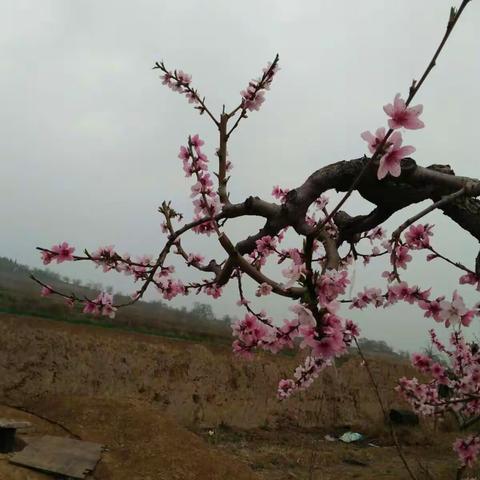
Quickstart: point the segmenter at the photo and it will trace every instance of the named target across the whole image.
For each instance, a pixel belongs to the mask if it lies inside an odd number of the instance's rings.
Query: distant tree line
[[[48,269],[32,268],[5,257],[0,257],[0,309],[12,313],[33,314],[41,316],[48,316],[68,321],[78,321],[85,322],[85,316],[81,314],[78,308],[72,310],[57,298],[41,299],[38,286],[28,277],[32,274],[54,287],[70,290],[88,297],[93,297],[100,291],[112,292],[113,287],[105,286],[97,282],[83,282],[79,279],[73,279],[58,274]],[[119,312],[116,319],[110,323],[114,325],[176,337],[199,339],[204,338],[210,338],[227,342],[231,341],[231,332],[230,325],[233,320],[230,316],[226,315],[220,319],[216,318],[211,305],[195,302],[190,310],[184,308],[174,308],[161,301],[137,302],[131,309]],[[104,318],[100,319],[91,318],[91,323],[107,323]],[[128,301],[128,297],[120,294],[116,295],[120,301]]]
[[[92,297],[100,291],[112,292],[113,287],[90,281],[86,282],[60,275],[46,268],[32,268],[5,257],[0,257],[0,309],[11,313],[31,314],[61,319],[67,321],[85,322],[85,317],[78,309],[72,310],[56,298],[46,300],[40,298],[38,285],[29,279],[30,273],[55,287],[68,288],[83,295]],[[158,300],[148,302],[142,301],[125,310],[119,312],[116,319],[109,323],[133,329],[177,337],[197,339],[210,339],[226,343],[231,341],[231,330],[230,326],[235,319],[229,315],[225,315],[220,319],[215,316],[211,305],[195,301],[189,311],[186,307],[175,308]],[[409,352],[395,352],[393,348],[384,341],[360,338],[359,343],[365,352],[408,358]],[[92,323],[105,323],[104,319],[93,319]],[[123,301],[128,301],[128,296],[116,295]]]

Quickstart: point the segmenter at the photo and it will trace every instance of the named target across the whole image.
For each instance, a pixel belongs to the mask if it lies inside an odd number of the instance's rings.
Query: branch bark
[[[427,200],[437,202],[443,197],[466,188],[466,194],[447,204],[439,206],[442,212],[480,241],[480,201],[473,197],[480,196],[480,183],[478,179],[455,175],[449,166],[433,165],[425,168],[417,165],[412,158],[402,159],[402,174],[399,178],[388,177],[380,182],[376,177],[375,169],[372,165],[357,186],[357,191],[364,198],[375,205],[372,211],[365,215],[351,216],[341,211],[334,216],[339,232],[338,245],[345,241],[351,241],[355,235],[365,232],[381,224],[396,212],[410,205]],[[321,195],[332,188],[338,192],[348,191],[353,181],[368,163],[371,159],[364,157],[330,164],[316,171],[300,186],[290,191],[284,204],[280,205],[266,202],[256,197],[251,197],[243,203],[225,207],[221,215],[227,218],[234,218],[245,215],[256,215],[266,218],[266,222],[257,234],[251,235],[237,243],[236,249],[241,255],[250,253],[255,249],[256,241],[266,235],[276,236],[284,227],[292,226],[298,234],[306,236],[312,232],[312,228],[304,220],[309,207]]]

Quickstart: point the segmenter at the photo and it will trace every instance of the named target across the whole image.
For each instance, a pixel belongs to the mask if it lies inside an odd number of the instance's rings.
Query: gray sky
[[[252,113],[230,141],[229,152],[235,167],[231,183],[232,201],[240,201],[252,193],[268,199],[273,185],[296,187],[315,169],[334,161],[358,157],[367,151],[359,133],[387,124],[382,108],[398,91],[405,95],[412,79],[420,76],[444,32],[452,0],[353,1],[319,0],[204,1],[122,0],[3,0],[0,5],[0,29],[1,151],[0,254],[30,265],[42,266],[34,246],[50,246],[66,239],[80,250],[110,244],[131,254],[156,253],[163,242],[157,206],[166,198],[191,219],[190,179],[185,179],[177,155],[188,134],[198,133],[207,140],[206,151],[212,159],[217,142],[215,128],[206,117],[200,117],[183,97],[164,88],[152,63],[163,59],[168,67],[182,69],[193,75],[193,83],[216,113],[224,102],[229,109],[239,103],[239,92],[279,52],[281,69],[261,111]],[[405,142],[418,148],[414,156],[420,164],[450,163],[459,174],[479,177],[474,139],[477,135],[480,70],[479,5],[472,1],[417,100],[424,105],[425,130],[406,132]],[[392,310],[355,314],[366,336],[385,339],[399,348],[414,348],[426,343],[426,329],[434,325],[415,308],[400,307]],[[427,220],[436,224],[435,246],[441,251],[471,265],[479,243],[437,213]],[[434,288],[434,294],[449,293],[457,286],[459,273],[440,263],[428,267],[420,259],[404,278]],[[65,264],[54,268],[57,272],[74,277],[97,280],[126,292],[134,291],[129,278],[103,274],[92,266]],[[354,292],[365,284],[380,285],[384,264],[367,269],[357,265]],[[213,239],[191,236],[184,245],[209,257],[220,251]],[[240,314],[233,288],[212,305],[217,314]],[[234,223],[227,230],[235,240],[261,224],[251,220]],[[287,317],[286,302],[270,296],[265,305],[278,320]],[[368,211],[368,204],[355,198],[346,205],[350,214]],[[212,302],[209,296],[176,298],[174,305],[189,305],[194,301]],[[460,289],[470,303],[479,300],[471,288]],[[394,217],[397,223],[422,207],[418,205]],[[198,278],[197,274],[184,274],[183,279]]]

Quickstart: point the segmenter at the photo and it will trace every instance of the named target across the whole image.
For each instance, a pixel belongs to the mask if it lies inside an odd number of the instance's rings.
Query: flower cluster
[[[168,71],[165,67],[163,63],[156,65],[156,68],[160,68],[164,73],[162,77],[162,84],[166,86],[175,92],[185,95],[189,103],[195,104],[199,103],[199,98],[197,92],[191,88],[191,84],[192,76],[182,71],[183,70]]]
[[[432,250],[430,244],[430,239],[433,235],[433,225],[425,224],[419,224],[415,225],[411,225],[405,233],[403,242],[398,238],[386,241],[382,244],[390,253],[391,263],[394,267],[394,272],[391,274],[385,273],[384,277],[398,278],[396,271],[398,268],[407,269],[407,263],[411,262],[412,258],[410,254],[410,250],[421,250],[423,249]],[[437,254],[427,256],[427,261],[437,257]]]
[[[160,277],[157,282],[157,287],[158,291],[162,293],[164,300],[170,300],[180,294],[184,295],[186,292],[185,287],[180,280],[173,280],[172,278],[164,277]]]
[[[450,339],[451,349],[447,349],[438,339],[433,329],[430,332],[432,344],[439,353],[435,358],[431,356],[417,353],[412,356],[412,364],[424,375],[430,376],[431,380],[423,384],[415,378],[409,379],[401,378],[396,389],[411,405],[414,410],[423,415],[441,415],[450,410],[454,411],[467,418],[471,418],[480,414],[480,349],[477,343],[472,342],[468,343],[459,331],[453,332]],[[463,439],[457,439],[453,446],[462,464],[471,467],[480,453],[480,437],[476,435]],[[440,363],[438,359],[443,357],[444,361]]]
[[[430,238],[433,234],[432,230],[434,225],[425,224],[411,225],[408,230],[405,234],[405,242],[407,247],[411,249],[422,249],[430,247]]]
[[[75,247],[70,246],[66,241],[61,243],[53,246],[48,250],[42,250],[41,255],[42,260],[44,265],[49,265],[52,261],[54,262],[61,263],[65,261],[73,261],[74,259],[73,252],[75,251]]]
[[[266,90],[269,90],[271,84],[275,75],[279,71],[278,60],[278,56],[273,63],[269,63],[263,70],[263,75],[258,79],[254,79],[250,81],[246,89],[241,91],[242,101],[242,109],[252,111],[254,110],[258,111],[265,100],[264,95]]]
[[[348,272],[345,270],[338,271],[334,270],[327,270],[325,274],[321,275],[317,283],[317,294],[321,304],[327,304],[336,299],[339,294],[344,294],[347,286],[350,282],[348,278]]]
[[[475,315],[480,316],[478,309],[466,307],[462,296],[456,291],[453,292],[451,301],[447,301],[444,296],[430,299],[431,289],[422,290],[417,286],[409,286],[407,282],[403,281],[389,284],[385,293],[377,288],[364,288],[364,292],[360,292],[351,300],[350,309],[362,309],[369,305],[373,305],[377,308],[381,306],[388,307],[400,301],[404,301],[410,304],[416,304],[420,309],[424,310],[424,317],[433,319],[439,323],[444,323],[447,328],[453,325],[457,325],[469,326]]]
[[[113,298],[111,294],[105,292],[101,292],[94,300],[89,300],[85,301],[83,311],[85,313],[92,314],[96,316],[100,315],[107,316],[114,319],[117,308],[113,306]]]
[[[254,349],[259,348],[276,353],[285,348],[291,348],[296,344],[308,351],[307,362],[296,369],[293,380],[282,380],[279,385],[278,394],[280,398],[285,398],[298,389],[307,388],[322,369],[331,363],[334,358],[344,354],[355,337],[359,336],[359,328],[350,320],[346,320],[338,315],[339,304],[336,300],[338,296],[344,294],[349,281],[347,271],[328,270],[316,281],[316,292],[319,310],[314,312],[307,304],[298,303],[292,306],[291,311],[295,314],[293,319],[284,320],[282,326],[276,326],[264,313],[256,314],[252,311],[247,300],[243,298],[240,303],[246,307],[248,312],[243,319],[232,324],[233,334],[237,337],[233,344],[234,352],[242,356],[250,357]],[[280,252],[283,261],[287,257],[292,260],[292,264],[287,273],[293,278],[305,273],[305,265],[300,253],[296,248],[291,251]],[[264,237],[257,241],[257,249],[264,254],[271,254],[275,248],[272,237]],[[271,285],[263,283],[258,287],[257,296],[268,294],[272,291]]]
[[[191,198],[193,198],[194,211],[195,215],[194,220],[199,220],[203,217],[213,217],[220,213],[222,206],[218,194],[213,188],[214,183],[208,170],[208,159],[201,149],[205,142],[200,139],[198,135],[189,136],[188,145],[180,147],[180,152],[178,156],[182,161],[184,171],[187,177],[195,176],[197,181],[191,188]],[[193,228],[194,232],[210,235],[215,229],[215,224],[213,220],[208,220]]]
[[[273,197],[279,200],[283,203],[285,203],[289,189],[283,189],[277,185],[273,187],[272,194]]]
[[[294,373],[294,379],[283,379],[279,382],[277,392],[278,398],[282,400],[286,399],[290,396],[297,390],[304,390],[310,386],[318,376],[321,371],[326,367],[333,363],[329,360],[326,361],[319,358],[315,358],[311,356],[307,356],[305,359],[304,364],[297,367]]]
[[[377,171],[377,176],[379,180],[383,179],[389,174],[397,178],[401,173],[401,160],[414,152],[415,148],[412,146],[402,146],[403,139],[401,133],[397,131],[393,131],[401,128],[410,129],[418,129],[424,127],[424,123],[418,118],[423,110],[423,105],[418,105],[410,108],[398,93],[394,99],[393,104],[388,104],[384,106],[384,111],[391,118],[387,121],[390,128],[388,132],[382,127],[377,129],[374,135],[368,131],[363,132],[361,136],[368,144],[369,151],[375,156],[380,156],[379,167]]]
[[[480,453],[480,435],[472,435],[464,439],[457,439],[453,445],[453,449],[457,454],[462,465],[469,467],[472,467],[478,457]]]
[[[358,293],[356,297],[352,299],[352,302],[349,308],[352,309],[356,308],[358,309],[362,309],[366,308],[369,304],[373,304],[377,308],[383,305],[385,299],[380,288],[370,288],[364,287],[364,291]]]

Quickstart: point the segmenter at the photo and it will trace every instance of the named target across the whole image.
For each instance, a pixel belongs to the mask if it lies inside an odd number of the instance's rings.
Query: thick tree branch
[[[426,168],[417,165],[413,158],[402,159],[402,174],[399,178],[390,177],[378,182],[375,170],[372,166],[357,186],[358,193],[376,206],[369,214],[350,217],[346,212],[338,212],[334,218],[340,233],[338,243],[351,240],[357,234],[365,232],[383,223],[394,213],[410,205],[427,200],[437,202],[443,197],[465,188],[469,191],[453,202],[441,205],[440,209],[454,221],[480,241],[480,202],[473,197],[480,195],[480,183],[479,179],[458,176],[447,166],[432,165]],[[348,190],[352,182],[370,161],[365,157],[331,164],[316,171],[300,186],[290,191],[284,204],[280,206],[251,197],[242,204],[233,205],[225,208],[222,214],[226,217],[233,218],[248,214],[266,217],[266,222],[256,235],[252,235],[237,243],[236,250],[243,255],[251,252],[255,249],[256,241],[266,235],[276,235],[284,228],[291,226],[301,235],[310,235],[313,229],[305,222],[305,216],[311,204],[325,192],[332,189],[341,192]]]

